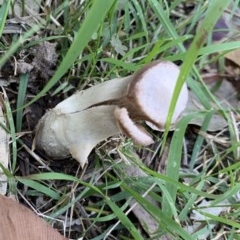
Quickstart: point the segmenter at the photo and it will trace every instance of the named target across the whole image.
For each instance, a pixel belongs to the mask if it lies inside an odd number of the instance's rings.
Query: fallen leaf
[[[64,237],[54,229],[42,219],[40,218],[30,210],[24,206],[9,198],[5,196],[0,195],[0,224],[1,228],[0,235],[0,240],[68,240]]]
[[[23,61],[18,61],[17,64],[17,69],[18,73],[22,73],[25,74],[31,72],[33,68],[33,65],[25,62]]]
[[[44,79],[48,80],[50,76],[52,76],[54,72],[52,68],[54,67],[57,61],[58,56],[56,52],[56,43],[51,43],[47,41],[44,42],[34,47],[30,51],[33,56],[34,56],[33,60],[31,64],[34,68],[34,71],[32,75],[34,75],[35,73],[36,77],[38,72]],[[33,76],[32,76],[33,78],[35,77]]]
[[[213,92],[213,95],[217,98],[223,109],[225,109],[227,113],[228,111],[232,109],[238,109],[239,105],[238,94],[236,90],[230,82],[224,80],[216,91]],[[200,111],[205,111],[205,109],[199,100],[194,93],[190,91],[189,96],[188,104],[184,114],[185,115],[196,112],[197,113]],[[221,130],[228,125],[228,124],[225,118],[219,113],[215,113],[210,121],[210,122],[207,128],[208,131],[213,132]],[[204,120],[203,118],[198,118],[190,120],[190,124],[201,126]],[[218,110],[218,107],[212,103],[213,110],[214,109]],[[213,87],[213,84],[207,84],[210,89]]]
[[[225,58],[233,62],[240,67],[240,49],[236,49],[232,51],[227,53],[227,54],[224,55]]]
[[[25,7],[24,8],[28,15],[32,15],[33,16],[39,14],[41,4],[42,0],[25,0],[23,1],[14,1],[13,6],[13,8],[15,16],[20,17],[22,16],[22,5],[23,3]],[[2,5],[4,1],[5,0],[0,0],[0,5]],[[12,8],[10,8],[10,14],[12,14]]]

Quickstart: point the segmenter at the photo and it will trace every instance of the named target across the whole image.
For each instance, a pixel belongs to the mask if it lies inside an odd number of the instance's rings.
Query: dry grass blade
[[[5,168],[6,169],[8,169],[9,159],[9,139],[10,137],[7,131],[6,130],[6,121],[5,117],[3,113],[3,100],[1,95],[0,100],[0,160],[1,166]],[[4,170],[0,168],[0,194],[5,195],[7,192],[7,177],[4,172]]]

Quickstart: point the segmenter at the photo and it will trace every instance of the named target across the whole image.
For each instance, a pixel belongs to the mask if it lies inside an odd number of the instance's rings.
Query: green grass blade
[[[240,223],[239,223],[235,221],[230,220],[232,219],[228,219],[214,215],[213,215],[209,213],[200,211],[202,212],[200,213],[209,218],[209,220],[214,220],[212,221],[223,223],[225,225],[231,226],[235,228],[240,229]]]
[[[134,6],[136,9],[137,14],[141,22],[142,28],[144,32],[146,37],[147,37],[147,42],[148,40],[148,32],[145,18],[143,17],[145,16],[139,3],[139,1],[133,0],[132,1],[132,2]]]
[[[184,207],[179,214],[179,216],[178,216],[180,221],[182,221],[186,220],[187,217],[189,213],[189,210],[192,209],[197,198],[197,195],[190,193],[189,197],[187,198],[189,199],[185,205]],[[202,189],[204,185],[204,181],[201,181],[196,187],[196,189],[200,190],[201,189]]]
[[[26,92],[28,83],[28,78],[29,78],[28,74],[20,74],[20,81],[18,93],[17,103],[16,120],[16,131],[19,132],[21,131],[22,127],[22,126],[23,108],[22,108],[24,104],[26,96]]]
[[[200,52],[199,50],[199,55],[204,56],[212,54],[221,52],[222,53],[226,51],[230,51],[232,50],[239,49],[240,47],[240,41],[232,41],[234,42],[230,42],[215,44],[206,46],[206,47],[201,48]]]
[[[159,223],[161,229],[161,227],[162,227],[174,234],[178,234],[180,236],[184,239],[193,240],[193,238],[182,228],[173,220],[167,215],[157,207],[150,203],[143,197],[136,192],[131,188],[126,185],[128,184],[122,184],[123,189],[129,192],[145,210],[149,212],[154,219]]]
[[[115,214],[117,217],[126,228],[127,228],[134,238],[135,239],[143,240],[144,239],[130,220],[124,212],[112,201],[108,198],[105,199],[106,202]]]
[[[168,15],[163,9],[161,4],[160,4],[158,0],[149,0],[149,3],[157,17],[158,17],[160,21],[167,33],[168,33],[169,37],[171,37],[175,40],[179,39],[179,36],[174,25],[172,24]],[[181,41],[176,46],[181,52],[185,52],[185,48]]]
[[[172,138],[169,151],[168,162],[166,171],[166,175],[172,179],[178,181],[182,156],[182,150],[185,132],[189,122],[189,117],[185,117],[180,121],[176,127],[176,129]],[[166,215],[170,216],[173,214],[170,203],[169,203],[167,195],[163,195],[162,207],[163,211]],[[171,200],[174,202],[171,204],[175,205],[177,190],[177,186],[175,186],[169,183],[166,184],[166,189],[171,197]]]
[[[1,7],[0,12],[0,37],[2,36],[6,21],[7,17],[11,2],[10,0],[6,1],[4,1]]]
[[[195,194],[197,194],[196,195],[211,199],[217,199],[223,195],[217,195],[211,194],[204,192],[200,191],[193,187],[190,187],[184,184],[174,180],[171,178],[163,174],[160,174],[155,171],[152,170],[146,167],[145,165],[137,163],[140,168],[145,172],[148,174],[152,175],[152,176],[156,177],[156,181],[158,181],[160,180],[170,184],[177,187],[182,191],[192,192],[190,193]],[[160,183],[161,185],[161,182]]]
[[[210,5],[206,14],[206,16],[203,21],[188,51],[187,52],[185,59],[181,68],[181,69],[177,84],[174,91],[173,97],[171,101],[169,112],[167,120],[165,135],[165,138],[170,128],[171,121],[177,100],[179,96],[182,87],[185,82],[190,74],[190,72],[199,54],[199,52],[203,44],[206,40],[208,35],[211,31],[224,10],[228,5],[230,2],[230,0],[223,1],[219,2],[218,0],[212,0]]]
[[[171,102],[169,110],[163,142],[165,143],[170,127],[171,120],[173,115],[176,104],[182,87],[185,82],[190,74],[191,70],[192,69],[197,58],[200,50],[208,35],[221,15],[223,11],[230,1],[224,1],[220,2],[217,0],[211,1],[211,3],[207,11],[206,16],[202,23],[202,24],[195,37],[189,49],[186,54],[186,57],[181,68],[179,77],[174,92]],[[173,157],[169,157],[169,159],[166,172],[168,176],[176,180],[179,178],[179,174],[177,171],[180,165],[181,157],[181,149],[176,150],[174,149]],[[168,203],[167,204],[167,199],[163,197],[163,208],[165,213],[171,214],[171,210]],[[176,198],[177,188],[171,185],[168,188],[173,200]],[[174,137],[173,139],[173,144],[175,144]]]
[[[35,174],[29,175],[25,177],[26,179],[37,180],[61,180],[77,182],[85,186],[90,188],[94,191],[102,195],[102,192],[96,187],[77,178],[70,175],[65,174],[61,173],[49,172],[51,173],[45,173]]]
[[[239,193],[240,189],[240,183],[236,183],[235,186],[232,187],[223,194],[216,199],[211,202],[211,206],[213,206],[222,202],[225,200],[229,200],[234,196]]]
[[[199,135],[196,140],[193,148],[191,159],[189,163],[189,166],[190,170],[193,170],[195,163],[196,160],[198,155],[201,150],[204,141],[204,137],[200,135]],[[213,114],[213,112],[211,112],[207,114],[203,122],[201,127],[201,131],[206,132],[208,128],[208,126],[212,118]]]
[[[42,184],[35,181],[29,179],[19,178],[18,177],[18,181],[29,187],[30,187],[38,191],[39,192],[43,193],[43,194],[48,196],[52,198],[53,199],[58,200],[60,197],[59,193],[57,193],[57,192],[53,190],[48,187],[47,187]]]

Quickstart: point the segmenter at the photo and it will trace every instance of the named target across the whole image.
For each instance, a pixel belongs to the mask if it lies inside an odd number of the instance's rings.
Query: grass
[[[8,121],[8,130],[11,136],[11,150],[9,181],[9,191],[20,197],[22,202],[30,205],[57,229],[71,239],[158,239],[167,234],[172,239],[208,239],[239,239],[240,228],[239,219],[239,169],[238,157],[239,142],[229,110],[224,108],[203,81],[202,74],[206,69],[212,68],[217,69],[216,63],[224,61],[223,54],[240,47],[240,40],[230,40],[214,43],[211,37],[215,23],[221,16],[228,3],[232,2],[232,16],[238,8],[239,1],[223,1],[213,0],[209,3],[203,0],[195,1],[174,0],[176,1],[138,0],[123,1],[105,0],[103,5],[101,1],[63,1],[52,1],[52,5],[44,8],[43,0],[41,14],[34,19],[34,25],[29,26],[26,21],[23,33],[9,35],[3,33],[7,25],[6,18],[13,18],[8,13],[10,6],[10,0],[3,4],[0,10],[0,22],[1,48],[0,64],[2,71],[6,71],[7,64],[22,61],[31,62],[30,50],[45,41],[56,43],[58,58],[54,71],[34,95],[31,91],[33,74],[7,72],[11,83],[3,91],[5,99],[6,117]],[[155,59],[171,60],[181,65],[181,71],[169,113],[170,121],[181,87],[185,81],[204,106],[202,110],[185,116],[177,125],[177,131],[170,133],[168,124],[163,135],[153,131],[157,144],[145,149],[134,145],[131,141],[123,136],[118,136],[98,145],[90,157],[90,163],[82,170],[73,159],[58,161],[50,160],[40,152],[33,153],[27,147],[31,146],[33,133],[29,135],[28,114],[29,109],[43,102],[60,101],[73,92],[119,76],[127,76]],[[222,134],[213,133],[218,141],[211,140],[208,134],[200,134],[207,131],[209,122],[216,111],[220,112],[228,120],[228,125]],[[137,217],[133,209],[138,204],[144,209],[159,227],[155,233]],[[222,212],[218,216],[203,210],[208,208],[199,204],[205,200],[213,208],[222,208]],[[139,170],[141,175],[132,176],[128,174],[128,161]],[[196,130],[196,126],[189,124],[193,118],[204,118],[202,126]],[[202,214],[201,225],[192,233],[189,228],[197,225],[200,219],[194,218],[194,211]],[[222,145],[217,142],[227,138],[228,145]],[[159,167],[160,160],[167,164],[166,169]],[[41,159],[47,165],[40,165],[36,158]],[[67,224],[59,226],[62,220]],[[39,205],[40,199],[45,204]],[[182,164],[185,158],[187,165]],[[41,110],[47,110],[46,105]],[[233,111],[238,114],[238,108]],[[42,78],[38,71],[38,78]],[[27,5],[23,9],[27,11]],[[17,85],[18,94],[15,89]]]

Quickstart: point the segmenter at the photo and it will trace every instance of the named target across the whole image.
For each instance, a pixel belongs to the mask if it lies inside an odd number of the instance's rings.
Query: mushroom
[[[170,61],[156,61],[147,65],[133,75],[123,78],[110,80],[97,85],[85,90],[78,92],[57,105],[54,109],[49,110],[42,118],[37,127],[35,139],[36,147],[42,149],[51,157],[57,159],[63,158],[71,154],[83,167],[87,161],[88,156],[93,148],[100,142],[115,134],[123,133],[130,137],[135,143],[146,146],[154,142],[151,136],[140,124],[145,121],[149,126],[155,130],[163,131],[166,123],[169,107],[177,81],[179,73],[179,67]],[[188,96],[188,91],[185,83],[181,90],[174,112],[172,119],[172,126],[174,126],[187,104]]]

